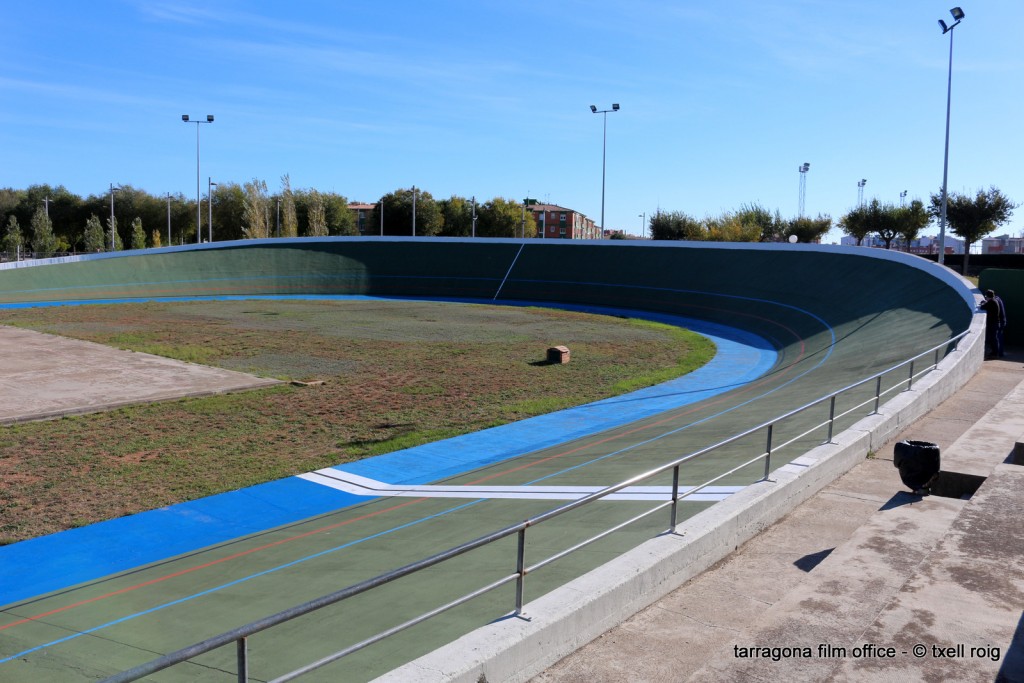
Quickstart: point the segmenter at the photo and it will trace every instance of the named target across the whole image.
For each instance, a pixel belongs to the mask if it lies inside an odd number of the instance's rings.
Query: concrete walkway
[[[0,377],[0,425],[100,411],[139,403],[209,395],[269,386],[281,383],[277,380],[141,353],[114,349],[108,346],[0,325],[0,353],[6,368]]]
[[[1002,463],[1024,460],[1024,355],[1019,351],[1000,361],[989,361],[966,386],[879,451],[718,564],[533,679],[534,683],[725,681],[1024,681],[1024,470],[1021,465]],[[986,479],[970,499],[911,495],[892,463],[894,443],[908,439],[934,442],[941,448],[942,470]]]

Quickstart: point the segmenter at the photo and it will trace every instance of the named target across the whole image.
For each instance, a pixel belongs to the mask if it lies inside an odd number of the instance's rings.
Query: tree
[[[744,221],[746,217],[731,213],[726,213],[717,218],[707,217],[704,222],[709,240],[714,241],[745,242],[755,242],[760,241],[762,234],[762,226],[755,221]]]
[[[864,238],[868,236],[871,232],[871,228],[868,222],[868,209],[863,204],[850,211],[840,219],[839,226],[845,234],[856,239],[857,246],[861,246]]]
[[[898,208],[891,204],[880,204],[876,198],[871,203],[869,215],[874,225],[874,230],[885,244],[885,249],[890,249],[892,242],[900,233],[900,225],[897,214]]]
[[[30,226],[32,233],[32,248],[36,256],[44,258],[52,256],[56,250],[57,246],[57,241],[53,232],[52,223],[44,208],[40,207],[36,211],[32,217]]]
[[[150,235],[151,243],[153,248],[160,248],[162,245],[161,236],[159,230],[152,230]]]
[[[228,182],[220,182],[214,189],[212,200],[214,205],[212,210],[214,227],[215,239],[219,241],[243,239],[247,236],[244,230],[246,193],[242,186],[236,183]]]
[[[83,237],[84,248],[87,253],[97,253],[105,251],[106,247],[106,242],[104,232],[99,218],[94,214],[87,220]]]
[[[892,232],[887,243],[887,247],[895,235],[895,225],[891,219],[892,205],[883,205],[876,199],[872,199],[870,203],[860,205],[846,214],[839,223],[845,234],[857,238],[857,245],[860,246],[864,238],[873,233],[877,234],[884,240],[886,234]]]
[[[281,194],[280,198],[281,220],[281,237],[298,237],[298,221],[296,211],[296,204],[295,197],[290,185],[290,177],[288,173],[281,177]]]
[[[325,206],[325,213],[329,234],[333,236],[351,236],[358,235],[359,231],[353,211],[349,209],[349,200],[342,195],[331,192],[322,193]]]
[[[785,223],[778,211],[773,214],[766,208],[758,204],[742,205],[734,215],[735,219],[743,226],[745,232],[756,226],[760,235],[759,240],[763,242],[780,241],[785,230]]]
[[[108,235],[113,239],[113,243],[110,247],[112,251],[121,251],[124,249],[124,245],[118,230],[118,226],[116,216],[107,217],[106,222]]]
[[[652,240],[706,240],[706,231],[701,222],[680,211],[666,212],[658,211],[651,219],[650,224]]]
[[[447,199],[438,201],[444,225],[438,234],[442,236],[457,237],[469,237],[473,234],[472,217],[472,206],[469,200],[454,195]]]
[[[21,250],[24,245],[24,239],[16,216],[10,215],[3,240],[4,249],[7,253],[9,259],[16,259],[20,257]]]
[[[320,237],[329,235],[326,214],[326,206],[323,195],[318,190],[310,190],[307,196],[307,205],[308,225],[306,235],[313,237]]]
[[[967,274],[968,259],[971,245],[993,231],[1002,224],[1008,221],[1017,205],[1012,202],[995,187],[991,187],[987,190],[979,189],[974,198],[961,194],[955,193],[947,196],[946,218],[952,232],[965,241],[965,250],[962,273]],[[931,213],[935,216],[941,216],[941,194],[931,195]]]
[[[396,190],[384,196],[371,214],[370,224],[380,225],[380,211],[383,206],[384,234],[404,236],[412,235],[421,236],[429,236],[437,234],[443,224],[440,209],[429,192],[412,188]],[[414,190],[416,195],[416,220],[415,231],[413,225],[413,200]]]
[[[243,231],[244,237],[248,239],[255,239],[266,238],[270,236],[268,221],[269,200],[267,194],[266,182],[255,178],[250,182],[244,184],[245,199],[244,197]]]
[[[525,212],[525,229],[524,225],[524,205],[512,199],[494,198],[483,204],[478,209],[478,220],[476,234],[480,237],[521,237],[531,238],[537,235],[536,220],[531,212]]]
[[[908,206],[896,208],[896,219],[899,236],[904,241],[905,247],[908,251],[911,243],[918,238],[920,233],[929,223],[930,217],[921,200],[915,199]]]
[[[146,236],[142,224],[142,219],[136,216],[131,225],[132,229],[130,247],[133,250],[146,249]]]
[[[808,243],[817,242],[832,228],[832,221],[831,216],[820,214],[815,218],[803,216],[797,217],[787,222],[785,233],[786,238],[795,235],[799,241]]]

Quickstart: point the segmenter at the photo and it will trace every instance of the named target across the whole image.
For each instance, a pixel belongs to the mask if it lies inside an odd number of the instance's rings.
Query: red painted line
[[[144,582],[71,604],[4,625],[0,626],[0,631],[19,625],[34,621],[115,596],[131,592],[138,589],[156,584],[264,550],[327,531],[345,526],[352,523],[365,520],[387,512],[428,500],[427,497],[409,501],[355,518],[327,526],[233,554],[207,563],[152,579]]]
[[[430,498],[419,498],[367,514],[250,549],[187,569],[169,574],[85,600],[71,604],[0,626],[0,631],[47,617],[163,582],[268,549],[371,518],[392,511],[427,501]],[[468,484],[478,484],[508,474],[528,469],[534,466],[561,458],[587,448],[617,440],[640,431],[647,430],[696,411],[726,401],[724,396],[712,402],[691,407],[681,413],[673,413],[661,420],[609,436],[596,442],[592,442],[480,478]],[[786,330],[800,343],[800,351],[796,359],[773,378],[764,378],[742,389],[740,393],[746,393],[767,382],[787,373],[804,357],[806,349],[805,340],[787,326],[763,317],[739,312],[738,315],[759,319],[776,325]],[[702,306],[691,306],[695,308],[707,308]]]

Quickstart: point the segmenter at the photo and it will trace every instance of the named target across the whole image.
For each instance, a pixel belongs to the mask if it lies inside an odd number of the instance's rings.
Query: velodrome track
[[[772,354],[773,364],[755,377],[724,381],[711,395],[600,431],[583,430],[566,443],[550,443],[543,426],[527,434],[543,447],[521,443],[489,456],[470,456],[432,468],[421,453],[349,468],[351,474],[404,488],[431,483],[460,488],[428,496],[356,495],[298,478],[263,490],[231,513],[259,517],[262,507],[295,507],[295,519],[203,544],[131,567],[68,582],[66,586],[19,596],[0,611],[0,680],[92,680],[549,509],[559,502],[535,497],[498,497],[494,488],[605,486],[771,418],[940,343],[969,327],[974,313],[970,289],[942,268],[910,256],[879,251],[795,245],[731,245],[354,238],[257,241],[155,250],[139,255],[105,255],[67,263],[0,271],[0,304],[209,296],[364,295],[535,302],[610,307],[686,318],[742,330],[741,340]],[[446,572],[435,571],[277,629],[255,639],[252,674],[264,680],[326,654],[507,571],[515,556],[509,544],[487,551]],[[508,593],[467,606],[324,670],[323,680],[364,680],[393,668],[509,611]],[[528,597],[536,597],[665,529],[661,519],[632,529],[529,578]],[[595,504],[538,534],[531,547],[543,554],[650,504],[641,499]],[[64,534],[0,548],[0,567],[61,566]],[[234,652],[216,652],[156,676],[153,680],[232,680]],[[698,463],[684,473],[685,483],[696,483],[745,459],[764,445],[760,436]],[[756,467],[735,474],[722,485],[742,488],[760,477]],[[696,514],[713,502],[688,502],[685,514]],[[786,428],[798,434],[800,420]]]

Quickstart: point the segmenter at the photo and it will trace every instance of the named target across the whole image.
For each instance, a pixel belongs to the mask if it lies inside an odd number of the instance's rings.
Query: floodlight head
[[[189,120],[189,115],[186,114],[181,116],[181,118],[183,122],[188,122]]]
[[[945,22],[945,21],[940,19],[938,22],[943,33],[949,32],[949,28]]]
[[[214,122],[214,116],[212,115],[207,115],[207,122],[211,122],[210,123]]]
[[[614,103],[612,106],[612,110],[614,111],[618,111],[620,109],[620,105],[618,103]]]
[[[950,10],[951,15],[957,22],[963,19],[965,15],[960,7],[955,7]]]
[[[597,113],[597,107],[594,105],[590,105],[590,110],[591,108],[592,113]]]

